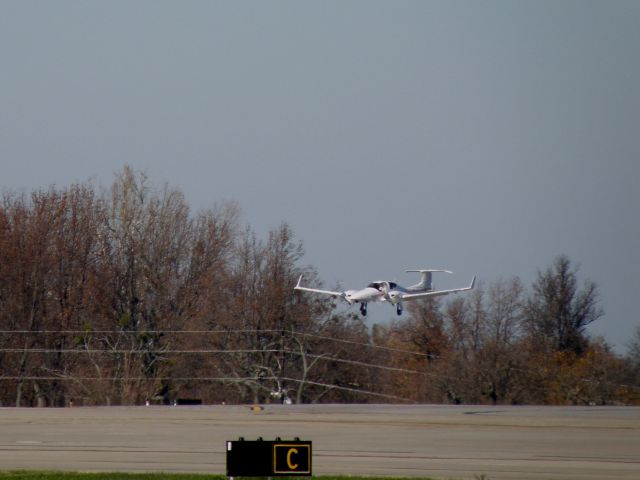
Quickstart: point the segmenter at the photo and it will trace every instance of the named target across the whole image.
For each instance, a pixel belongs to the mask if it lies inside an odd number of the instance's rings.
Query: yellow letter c
[[[291,448],[288,450],[287,457],[287,464],[290,469],[293,470],[297,469],[298,465],[299,464],[293,464],[291,460],[292,453],[293,454],[298,454],[298,450],[295,448]]]

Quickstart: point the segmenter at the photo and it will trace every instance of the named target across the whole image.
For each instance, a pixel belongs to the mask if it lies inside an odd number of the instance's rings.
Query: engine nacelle
[[[401,296],[401,292],[400,292],[396,290],[390,290],[387,294],[387,298],[389,302],[395,305],[400,302],[402,298]]]
[[[354,294],[358,292],[357,290],[348,290],[343,293],[343,297],[345,301],[351,305],[357,301],[356,299],[352,298]]]

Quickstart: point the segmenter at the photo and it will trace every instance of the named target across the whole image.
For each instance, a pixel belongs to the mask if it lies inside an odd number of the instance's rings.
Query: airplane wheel
[[[401,304],[399,303],[398,302],[397,309],[397,314],[398,316],[402,315],[403,311],[403,308]]]
[[[366,304],[361,304],[360,311],[363,316],[366,316],[367,314],[367,309]]]

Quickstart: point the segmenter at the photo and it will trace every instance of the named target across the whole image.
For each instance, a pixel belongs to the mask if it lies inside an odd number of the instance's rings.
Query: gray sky
[[[457,274],[440,279],[439,287],[465,286],[473,274],[488,282],[518,274],[528,287],[539,269],[546,269],[560,253],[580,266],[580,277],[598,282],[606,315],[590,331],[603,336],[621,352],[640,321],[634,296],[640,291],[640,1],[542,1],[418,1],[226,2],[204,1],[0,1],[0,188],[21,191],[91,179],[107,187],[125,163],[147,172],[154,184],[167,182],[182,189],[196,211],[228,198],[239,201],[244,219],[261,235],[286,220],[306,246],[305,263],[316,265],[326,286],[355,287],[379,278],[411,283],[417,279],[403,272],[408,268],[450,268]],[[383,321],[396,314],[387,305],[370,307],[372,321]]]

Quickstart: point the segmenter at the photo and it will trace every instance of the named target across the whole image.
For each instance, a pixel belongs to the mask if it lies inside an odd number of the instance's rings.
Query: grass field
[[[225,475],[204,474],[144,473],[131,473],[117,472],[95,473],[62,472],[54,471],[35,471],[18,470],[14,471],[0,471],[0,480],[10,479],[13,480],[228,480]],[[338,476],[321,476],[319,477],[304,477],[308,478],[322,480],[404,480],[400,477],[395,478],[389,477],[382,478],[378,477]],[[280,478],[290,480],[292,477],[270,477],[274,480]],[[430,480],[426,478],[413,478],[410,480]]]

